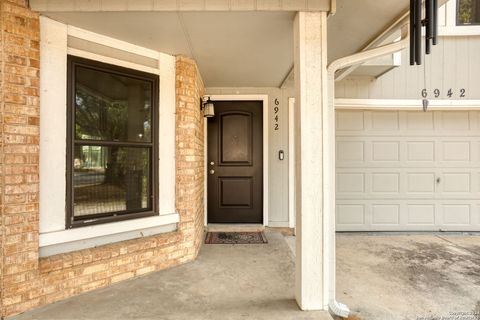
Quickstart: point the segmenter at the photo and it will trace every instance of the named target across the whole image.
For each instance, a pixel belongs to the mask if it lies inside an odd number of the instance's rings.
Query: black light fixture
[[[210,96],[204,96],[201,100],[200,110],[204,112],[204,117],[209,118],[213,117],[215,116],[214,109],[214,103],[211,101]]]
[[[437,44],[438,24],[438,0],[425,0],[425,17],[422,21],[422,0],[410,0],[410,65],[421,65],[422,63],[421,53],[422,47],[421,43],[422,31],[422,27],[426,27],[425,38],[425,53],[430,55],[431,49],[431,44],[435,45]]]

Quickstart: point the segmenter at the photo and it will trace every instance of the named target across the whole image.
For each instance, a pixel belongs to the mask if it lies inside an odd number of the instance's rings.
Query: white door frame
[[[295,208],[295,158],[295,124],[294,118],[295,116],[294,112],[295,104],[295,98],[291,97],[288,100],[288,156],[288,168],[289,166],[288,172],[289,172],[288,176],[289,180],[288,179],[289,209],[288,208],[289,215],[289,228],[295,229],[295,217],[296,213]]]
[[[268,94],[248,95],[242,95],[244,94],[234,95],[208,95],[212,101],[263,101],[263,107],[262,109],[263,113],[263,225],[268,226],[268,213],[269,195],[268,191],[269,181],[269,155],[268,150],[269,126],[268,128],[269,110],[268,106],[269,98]],[[206,227],[208,223],[208,207],[207,203],[208,197],[208,187],[207,182],[208,172],[208,143],[208,129],[207,124],[208,122],[205,118],[204,125],[204,172],[205,176],[204,183],[204,206],[205,218],[204,223]]]

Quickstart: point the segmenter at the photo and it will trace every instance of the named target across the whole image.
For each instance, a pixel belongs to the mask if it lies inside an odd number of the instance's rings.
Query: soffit
[[[256,11],[220,12],[195,11],[189,12],[136,12],[126,11],[104,12],[62,12],[44,11],[43,14],[59,21],[141,46],[174,55],[187,55],[195,58],[206,86],[211,87],[279,87],[288,74],[293,64],[293,23],[295,12],[291,11],[275,12]],[[337,0],[337,13],[328,19],[328,61],[359,51],[408,9],[408,0]]]

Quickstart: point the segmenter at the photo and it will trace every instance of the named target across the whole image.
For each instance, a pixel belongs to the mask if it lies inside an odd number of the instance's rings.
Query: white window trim
[[[98,61],[105,63],[123,67],[131,69],[145,72],[153,74],[160,75],[159,69],[149,67],[130,62],[125,61],[118,59],[104,56],[86,51],[78,49],[72,48],[67,48],[67,54],[87,59]]]
[[[41,234],[39,240],[39,246],[41,247],[76,241],[99,237],[150,228],[179,222],[179,214],[170,214],[168,215],[164,215],[114,222],[65,230],[46,233]]]
[[[175,207],[175,57],[140,47],[115,39],[66,25],[42,16],[40,20],[41,26],[41,59],[40,78],[45,80],[41,81],[40,96],[41,109],[40,116],[40,247],[62,243],[95,238],[176,223],[180,220]],[[66,184],[65,178],[66,168],[66,114],[67,54],[68,54],[160,75],[159,100],[159,161],[159,194],[158,205],[159,215],[151,217],[128,220],[65,230]],[[158,69],[74,49],[68,47],[67,40],[68,34],[79,38],[158,60],[159,64]]]
[[[139,46],[120,40],[96,33],[79,28],[69,25],[68,24],[67,29],[68,35],[81,39],[89,41],[113,48],[120,49],[127,52],[154,59],[158,59],[159,52],[146,48]]]

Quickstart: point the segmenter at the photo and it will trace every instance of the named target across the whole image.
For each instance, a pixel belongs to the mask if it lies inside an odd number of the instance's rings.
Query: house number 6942
[[[466,90],[463,88],[461,88],[458,92],[454,92],[451,88],[444,92],[445,97],[448,98],[457,97],[462,98],[466,97]],[[440,89],[437,88],[433,90],[433,95],[435,98],[439,98],[441,96],[441,92]],[[427,89],[423,89],[421,92],[421,94],[423,98],[427,98],[429,95]]]
[[[279,111],[279,107],[278,107],[280,103],[278,99],[276,98],[274,102],[275,103],[274,112],[274,130],[279,130],[279,114],[278,116]]]

